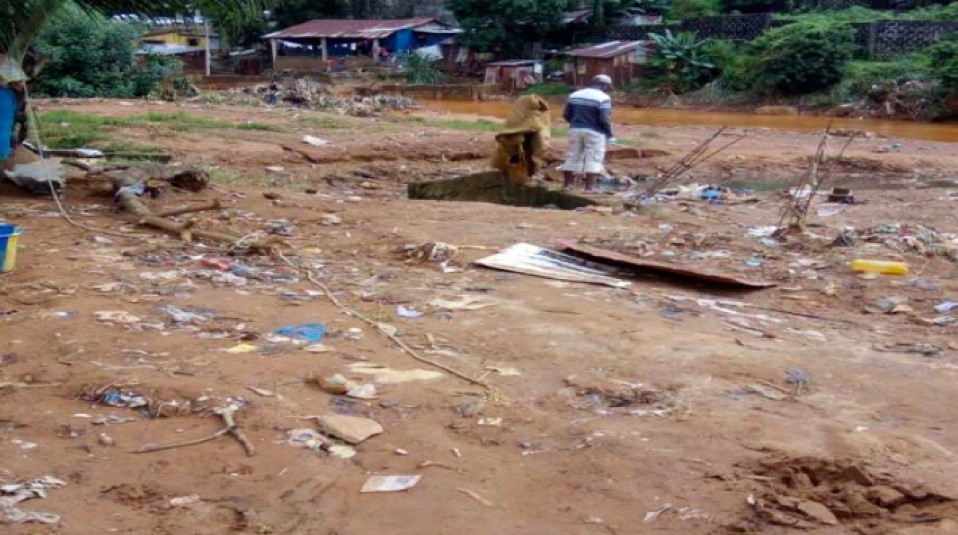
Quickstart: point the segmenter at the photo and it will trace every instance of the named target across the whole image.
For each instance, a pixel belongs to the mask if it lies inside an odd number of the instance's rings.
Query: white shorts
[[[596,174],[604,174],[604,161],[606,149],[606,135],[587,129],[571,129],[568,136],[569,144],[566,160],[562,170],[575,173]]]

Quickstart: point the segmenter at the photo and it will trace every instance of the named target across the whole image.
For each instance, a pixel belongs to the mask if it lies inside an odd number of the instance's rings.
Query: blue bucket
[[[18,243],[20,234],[22,233],[22,228],[14,224],[0,223],[0,273],[6,273],[14,270],[16,266]]]
[[[17,104],[16,94],[8,88],[0,87],[0,160],[5,160],[10,156],[14,122],[16,114]]]

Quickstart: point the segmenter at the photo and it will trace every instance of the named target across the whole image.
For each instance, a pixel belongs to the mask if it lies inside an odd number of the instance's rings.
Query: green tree
[[[362,16],[357,2],[353,2],[349,0],[281,0],[274,10],[274,15],[278,28],[284,28],[314,19],[321,18],[357,16]]]
[[[261,36],[269,31],[269,24],[262,11],[256,12],[249,10],[237,10],[216,0],[198,0],[197,6],[201,14],[210,20],[212,27],[223,36],[232,47],[243,47],[252,46],[260,42]],[[262,0],[264,10],[275,6],[276,0]]]
[[[36,44],[37,53],[49,60],[36,84],[36,92],[51,96],[90,97],[97,96],[126,98],[133,97],[136,90],[146,86],[148,92],[152,85],[141,79],[137,89],[134,79],[137,70],[134,55],[136,43],[143,31],[138,25],[111,21],[102,16],[85,14],[74,8],[66,8],[56,15],[41,33]]]
[[[844,66],[852,57],[855,46],[853,30],[849,26],[813,21],[803,21],[768,30],[751,44],[752,65],[750,73],[752,89],[760,93],[769,94],[800,95],[828,89],[841,80]]]
[[[458,39],[465,45],[481,52],[489,52],[498,51],[506,55],[520,54],[525,43],[538,40],[561,26],[563,13],[574,3],[569,0],[450,0],[448,5],[459,21],[465,31]]]

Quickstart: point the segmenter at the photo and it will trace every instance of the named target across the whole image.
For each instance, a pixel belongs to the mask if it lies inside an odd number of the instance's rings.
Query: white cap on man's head
[[[595,85],[599,84],[603,84],[610,87],[612,86],[612,79],[608,75],[600,74],[595,76],[592,80],[592,84]]]

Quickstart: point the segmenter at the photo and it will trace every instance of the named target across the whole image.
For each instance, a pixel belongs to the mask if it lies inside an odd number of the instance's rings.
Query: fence
[[[874,59],[883,59],[922,49],[933,44],[949,33],[958,32],[958,22],[912,21],[884,21],[852,25],[856,32],[856,43],[863,52],[866,57]]]
[[[649,33],[660,34],[668,30],[673,32],[694,31],[701,38],[725,39],[739,41],[752,41],[768,29],[785,23],[773,20],[771,13],[745,15],[691,18],[676,24],[633,26],[611,26],[585,31],[588,40],[595,42],[615,40],[646,40]],[[916,21],[891,20],[869,23],[859,23],[851,24],[856,33],[856,43],[865,58],[882,59],[918,50],[935,43],[949,33],[958,32],[958,22]]]
[[[751,41],[772,25],[772,15],[767,13],[733,16],[691,18],[675,24],[664,24],[633,26],[609,26],[592,30],[588,36],[595,41],[622,40],[645,40],[649,33],[661,34],[668,30],[672,32],[693,31],[700,37],[741,41]]]

